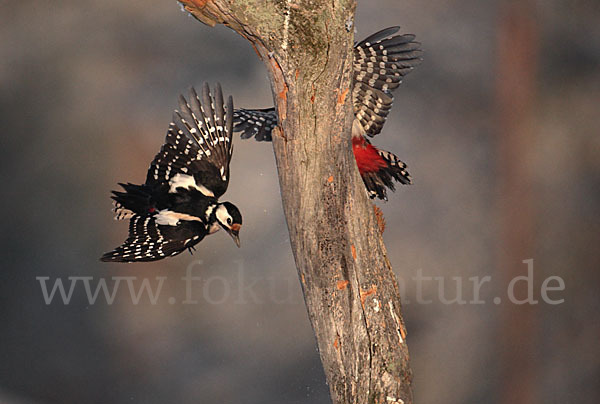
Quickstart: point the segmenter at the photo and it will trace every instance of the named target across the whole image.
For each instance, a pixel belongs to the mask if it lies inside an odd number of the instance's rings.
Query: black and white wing
[[[243,139],[253,137],[258,141],[271,141],[272,139],[271,133],[273,129],[277,124],[277,114],[274,108],[252,110],[246,109],[238,109],[234,111],[234,131],[238,132],[242,132],[241,137]]]
[[[201,99],[192,87],[190,93],[189,102],[181,95],[179,101],[179,110],[174,111],[173,120],[169,127],[165,142],[160,151],[155,157],[149,168],[146,180],[146,185],[154,186],[163,184],[168,185],[173,192],[179,187],[188,188],[196,188],[206,195],[218,198],[225,193],[229,180],[229,167],[233,149],[232,139],[233,127],[233,103],[231,95],[225,108],[221,87],[218,83],[212,97],[208,85],[204,84]]]
[[[130,219],[129,236],[123,244],[112,251],[105,254],[101,257],[101,261],[110,262],[133,262],[154,261],[179,254],[187,249],[192,249],[194,245],[201,241],[205,233],[203,224],[197,221],[181,221],[175,226],[157,224],[157,216],[147,216],[135,215]]]
[[[401,28],[396,26],[384,29],[355,44],[353,62],[353,89],[352,96],[355,116],[359,121],[366,134],[372,137],[381,131],[393,102],[393,96],[391,92],[399,86],[403,77],[422,61],[420,44],[414,41],[414,35],[407,34],[401,35],[395,35]],[[254,137],[260,141],[271,141],[271,131],[277,124],[277,116],[274,108],[268,109],[241,109],[235,111],[235,131],[240,132],[243,139]]]
[[[391,92],[399,86],[404,76],[422,61],[420,43],[414,41],[414,34],[395,35],[401,27],[389,27],[370,36],[354,46],[353,71],[353,93],[354,113],[366,133],[370,136],[380,133],[393,102],[393,96]]]

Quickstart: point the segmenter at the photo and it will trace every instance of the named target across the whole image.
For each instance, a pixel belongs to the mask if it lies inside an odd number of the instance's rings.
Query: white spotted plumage
[[[241,215],[236,207],[228,202],[219,203],[218,199],[224,194],[228,186],[230,161],[232,152],[233,102],[230,96],[225,107],[221,89],[218,84],[213,98],[206,84],[202,93],[202,101],[192,88],[189,103],[180,96],[180,110],[175,112],[164,143],[152,162],[143,185],[121,184],[125,192],[113,191],[117,219],[130,218],[129,236],[123,244],[102,257],[103,261],[131,262],[136,261],[151,261],[178,254],[187,249],[191,249],[207,235],[216,231],[215,226],[228,226],[227,231],[239,246],[238,232],[241,226]],[[218,205],[226,209],[235,220],[230,223],[218,224],[214,212]]]
[[[381,132],[383,126],[392,106],[393,98],[391,91],[397,88],[405,75],[421,62],[421,55],[420,44],[414,41],[414,36],[409,34],[397,35],[399,27],[390,27],[376,33],[354,45],[353,72],[353,84],[352,97],[355,117],[359,120],[364,129],[365,134],[372,137]],[[253,136],[258,140],[271,140],[271,131],[277,123],[277,116],[274,109],[257,110],[239,109],[235,111],[236,126],[234,130],[242,132],[241,138],[248,138]]]
[[[409,34],[398,34],[399,27],[391,27],[380,31],[355,44],[353,62],[353,85],[351,94],[355,118],[352,131],[353,141],[374,136],[381,132],[392,106],[394,99],[392,92],[400,85],[404,76],[421,62],[421,53],[420,44],[414,41],[414,36]],[[258,141],[264,140],[271,141],[271,130],[277,125],[277,113],[271,108],[261,110],[241,109],[235,110],[236,131],[242,132],[241,138],[255,137]],[[411,181],[406,171],[389,163],[389,174],[384,168],[377,174],[361,171],[361,175],[370,195],[385,199],[385,186],[393,190],[393,179],[405,184]],[[353,149],[355,154],[361,148]]]

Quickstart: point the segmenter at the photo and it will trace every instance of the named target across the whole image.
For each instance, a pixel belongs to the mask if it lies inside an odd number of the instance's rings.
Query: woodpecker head
[[[236,206],[229,202],[224,202],[219,204],[216,210],[215,215],[217,221],[222,228],[231,236],[238,247],[240,247],[239,233],[242,223],[242,217],[240,212]]]

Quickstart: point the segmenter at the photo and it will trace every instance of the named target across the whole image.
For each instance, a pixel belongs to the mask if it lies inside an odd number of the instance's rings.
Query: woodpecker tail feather
[[[412,180],[409,174],[406,170],[407,166],[392,153],[382,150],[377,150],[378,154],[385,163],[383,166],[376,171],[360,172],[371,199],[376,198],[387,200],[387,196],[386,187],[395,192],[395,187],[394,180],[399,182],[404,185],[408,184],[412,184]]]
[[[119,184],[126,192],[113,191],[111,197],[114,201],[115,220],[131,219],[135,214],[142,214],[152,213],[151,194],[145,185],[137,185],[129,183],[126,184],[120,183]]]
[[[384,169],[397,181],[404,185],[412,184],[412,179],[408,172],[406,171],[407,165],[398,158],[397,156],[390,152],[382,150],[377,151],[379,154],[387,164],[387,165]]]

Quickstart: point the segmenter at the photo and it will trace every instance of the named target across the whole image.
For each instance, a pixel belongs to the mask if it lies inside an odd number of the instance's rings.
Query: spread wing
[[[258,141],[272,141],[271,131],[277,124],[277,115],[274,108],[268,108],[266,109],[251,110],[241,109],[235,110],[234,115],[234,131],[242,131],[241,138],[244,139],[253,137]]]
[[[353,96],[354,113],[366,134],[372,137],[381,131],[393,102],[393,96],[391,92],[399,86],[404,76],[422,61],[420,44],[414,41],[414,34],[396,35],[400,28],[396,26],[384,29],[355,44],[353,62]],[[268,109],[241,109],[235,111],[235,132],[242,131],[241,138],[255,137],[258,141],[271,141],[271,131],[277,124],[277,116],[274,108]]]
[[[182,220],[176,226],[162,225],[156,224],[156,216],[145,216],[135,215],[130,219],[129,236],[125,242],[114,250],[103,255],[100,260],[107,262],[133,262],[154,261],[179,254],[188,248],[192,249],[204,237],[203,224],[199,222]]]
[[[181,95],[179,101],[179,109],[174,112],[173,121],[169,126],[165,142],[160,151],[155,157],[151,164],[147,174],[146,185],[168,185],[173,192],[179,187],[188,188],[195,188],[207,195],[218,198],[225,193],[229,180],[229,167],[233,149],[232,141],[233,125],[233,104],[232,97],[228,98],[227,107],[224,106],[223,96],[220,84],[216,85],[214,97],[210,94],[208,85],[204,84],[201,99],[192,87],[190,93],[189,102]]]
[[[393,96],[391,92],[399,86],[404,76],[422,61],[420,43],[414,41],[414,34],[395,35],[401,27],[390,27],[376,33],[354,45],[353,71],[354,82],[353,93],[354,113],[367,135],[374,136],[381,131],[393,102]]]

